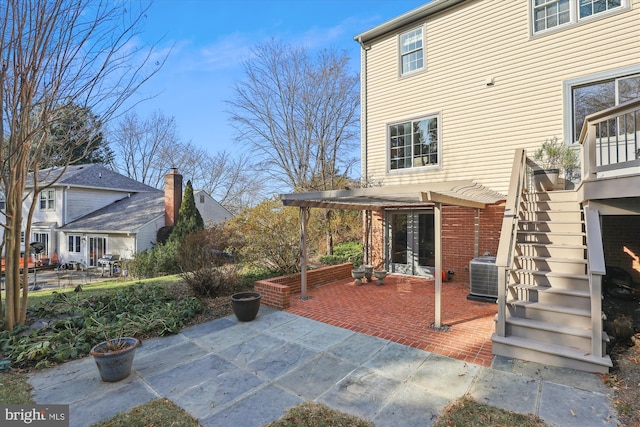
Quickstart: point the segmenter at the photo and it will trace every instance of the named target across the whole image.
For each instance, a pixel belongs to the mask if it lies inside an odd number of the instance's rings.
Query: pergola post
[[[442,242],[441,203],[437,202],[434,206],[434,228],[435,240],[434,244],[435,256],[435,314],[434,328],[438,329],[441,328],[441,303],[442,281]]]
[[[306,229],[307,215],[308,207],[300,207],[300,222],[301,226],[300,233],[301,264],[301,299],[308,299],[307,292],[307,259],[306,236]]]

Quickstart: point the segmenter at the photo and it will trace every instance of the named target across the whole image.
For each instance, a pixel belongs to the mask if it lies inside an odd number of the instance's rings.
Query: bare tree
[[[171,152],[180,142],[174,117],[169,117],[157,111],[147,118],[142,120],[135,112],[129,112],[118,121],[110,135],[110,139],[115,155],[114,167],[119,172],[128,177],[153,187],[159,188],[162,184],[164,175],[170,167],[178,167],[178,165],[163,163],[163,159],[167,152]]]
[[[3,315],[5,328],[11,330],[16,324],[25,322],[28,292],[26,267],[20,274],[21,242],[21,231],[25,229],[25,236],[30,236],[31,222],[40,191],[54,182],[64,172],[65,166],[49,170],[48,174],[41,173],[43,154],[51,138],[51,129],[61,118],[62,106],[71,104],[95,113],[103,123],[108,121],[136,89],[162,66],[164,59],[153,60],[154,48],[136,47],[136,38],[146,10],[122,2],[82,0],[6,0],[0,3],[0,139],[0,179],[5,198],[3,233],[4,254],[6,258],[6,309]],[[70,140],[65,149],[72,151],[86,141],[77,136]],[[30,195],[26,193],[29,176],[34,178],[29,184]],[[87,132],[88,137],[95,137],[94,132]],[[27,208],[23,214],[23,201]],[[21,277],[25,284],[21,289]],[[61,158],[73,159],[71,155]]]
[[[228,102],[232,123],[239,133],[237,140],[247,148],[253,158],[252,164],[257,170],[273,179],[277,183],[296,191],[335,189],[342,177],[347,176],[356,160],[353,154],[358,135],[359,77],[349,72],[347,55],[331,50],[324,50],[312,57],[304,48],[296,48],[273,41],[253,48],[253,56],[244,63],[244,79],[234,86],[234,99]]]
[[[114,168],[122,174],[156,188],[162,188],[164,177],[168,169],[174,167],[191,180],[195,189],[205,191],[232,212],[236,212],[254,199],[246,195],[255,196],[260,189],[259,180],[247,170],[247,158],[242,156],[236,158],[224,151],[212,155],[206,150],[191,143],[181,141],[174,118],[157,111],[144,120],[133,113],[126,114],[109,136],[115,152]]]

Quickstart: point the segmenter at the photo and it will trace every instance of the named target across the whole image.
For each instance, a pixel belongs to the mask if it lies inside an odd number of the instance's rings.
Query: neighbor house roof
[[[434,0],[426,4],[401,15],[371,29],[359,34],[353,38],[360,43],[365,43],[375,38],[399,29],[416,21],[421,20],[429,16],[460,3],[465,0]]]
[[[49,183],[58,179],[55,185],[60,186],[66,186],[101,189],[112,189],[121,191],[140,192],[157,191],[157,189],[127,177],[107,168],[100,164],[71,165],[66,168],[54,168],[43,170],[38,173],[38,182],[42,185]],[[33,174],[30,174],[27,181],[27,187],[33,187]]]
[[[161,190],[152,189],[152,191],[132,194],[105,207],[67,224],[59,229],[68,232],[89,232],[112,233],[136,233],[142,226],[159,217],[164,217],[165,212],[164,205],[164,194]]]

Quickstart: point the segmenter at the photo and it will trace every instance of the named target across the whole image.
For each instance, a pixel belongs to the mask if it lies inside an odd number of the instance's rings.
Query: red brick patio
[[[373,282],[355,286],[351,278],[308,290],[309,300],[300,300],[299,294],[291,296],[291,307],[285,311],[329,324],[377,337],[482,366],[490,366],[492,358],[491,338],[494,328],[493,320],[497,310],[496,304],[468,300],[469,284],[450,282],[443,283],[441,315],[442,326],[449,326],[447,331],[430,328],[435,319],[434,312],[435,285],[433,280],[405,276],[389,275],[382,286],[378,286]]]

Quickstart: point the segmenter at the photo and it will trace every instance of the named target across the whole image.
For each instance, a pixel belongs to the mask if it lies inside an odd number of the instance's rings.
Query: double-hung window
[[[81,253],[81,236],[79,235],[69,235],[68,238],[68,252],[71,253],[77,254]]]
[[[424,54],[423,31],[423,27],[419,27],[401,34],[399,39],[400,50],[401,75],[405,75],[424,69]]]
[[[572,105],[572,134],[573,142],[577,142],[586,116],[616,105],[640,98],[640,74],[635,74],[595,81],[571,87]],[[633,124],[627,123],[627,127]],[[636,116],[635,121],[639,120]]]
[[[5,210],[6,208],[6,198],[4,193],[2,192],[0,192],[0,210]]]
[[[389,136],[389,166],[390,170],[413,168],[439,165],[439,117],[436,115],[409,121],[390,125],[388,130]]]
[[[561,27],[568,25],[575,24],[583,20],[598,16],[605,16],[610,13],[614,13],[621,10],[629,8],[629,0],[531,0],[532,22],[532,29],[534,34]]]
[[[48,189],[44,190],[40,193],[40,210],[55,210],[55,189]]]

